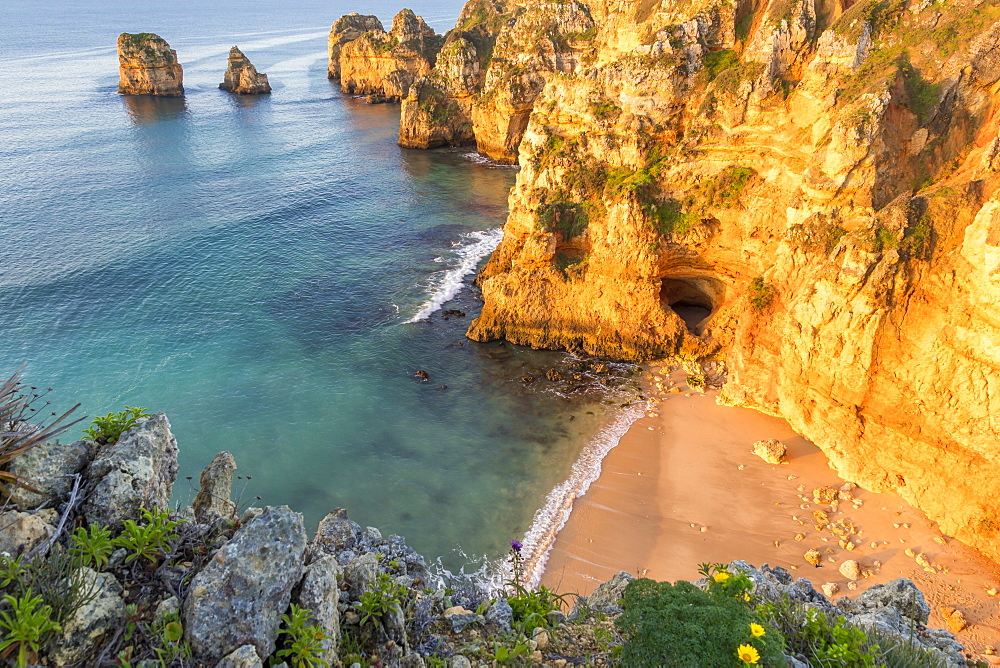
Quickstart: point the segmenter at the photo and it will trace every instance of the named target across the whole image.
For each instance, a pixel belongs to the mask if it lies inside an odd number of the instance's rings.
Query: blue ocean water
[[[398,7],[382,2],[361,6],[327,2],[51,2],[5,1],[0,39],[0,309],[3,319],[0,376],[27,362],[26,380],[51,387],[58,406],[82,402],[81,412],[95,416],[133,404],[168,414],[182,453],[175,501],[190,502],[200,469],[220,450],[231,450],[246,478],[236,485],[241,505],[287,504],[305,513],[311,527],[331,508],[342,506],[359,522],[404,535],[417,550],[457,564],[459,548],[469,554],[502,555],[509,539],[523,535],[551,489],[569,476],[573,463],[606,419],[609,396],[584,388],[570,400],[542,382],[526,384],[521,378],[567,362],[567,355],[467,341],[463,332],[480,307],[470,279],[499,239],[514,170],[489,165],[466,150],[410,151],[395,146],[399,107],[351,100],[326,79],[326,36],[331,22],[346,12],[376,13],[387,25]],[[157,32],[176,49],[186,75],[184,99],[118,96],[115,39],[120,32]],[[239,99],[217,89],[234,43],[272,80],[272,95]],[[441,33],[453,25],[462,4],[423,2],[409,5]],[[462,309],[468,316],[445,318],[441,309]],[[429,372],[429,383],[414,377],[417,368]]]

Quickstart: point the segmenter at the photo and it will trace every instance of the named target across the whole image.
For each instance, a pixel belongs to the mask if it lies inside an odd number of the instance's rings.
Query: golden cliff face
[[[340,52],[343,45],[358,38],[364,33],[368,31],[384,32],[383,25],[375,15],[361,15],[355,12],[341,17],[332,25],[328,40],[328,78],[338,81],[340,80]]]
[[[183,96],[183,73],[175,52],[163,39],[153,33],[140,33],[136,34],[122,33],[118,38],[117,45],[120,79],[118,93],[123,94],[149,95],[173,97]]]
[[[725,400],[780,415],[824,450],[842,475],[874,490],[892,489],[937,520],[944,531],[1000,560],[1000,502],[996,436],[1000,431],[1000,143],[1000,7],[980,2],[914,5],[869,1],[847,6],[798,0],[766,3],[624,2],[573,9],[592,18],[596,28],[572,45],[576,64],[541,74],[544,85],[530,103],[505,237],[478,280],[486,303],[469,336],[633,358],[704,352],[720,347],[729,371]],[[512,135],[523,109],[501,94],[488,123],[482,93],[469,104],[477,140],[490,156]],[[490,60],[482,90],[504,90],[489,74],[502,68]],[[686,326],[674,310],[707,316]],[[497,39],[495,58],[518,63]]]
[[[368,30],[356,38],[341,43],[339,53],[339,74],[342,87],[345,93],[375,95],[398,101],[406,96],[413,82],[429,73],[433,67],[440,45],[440,37],[419,17],[410,10],[404,9],[395,16],[391,31]]]

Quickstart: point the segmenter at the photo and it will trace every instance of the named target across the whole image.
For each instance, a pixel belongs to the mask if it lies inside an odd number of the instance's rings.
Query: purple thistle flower
[[[521,542],[517,540],[512,540],[510,543],[512,548],[515,552],[520,553],[523,546]]]

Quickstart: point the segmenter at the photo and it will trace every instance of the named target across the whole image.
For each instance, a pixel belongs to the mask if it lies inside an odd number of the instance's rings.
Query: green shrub
[[[590,218],[587,205],[563,200],[542,203],[539,208],[537,214],[538,221],[542,228],[551,232],[555,231],[560,233],[564,240],[569,240],[581,234],[586,230]]]
[[[69,551],[78,565],[89,566],[93,565],[95,569],[100,570],[107,565],[114,546],[110,529],[92,523],[89,528],[79,527],[71,534],[70,539],[71,544]]]
[[[88,439],[99,444],[111,443],[117,441],[119,437],[133,427],[139,419],[148,415],[144,408],[126,406],[124,411],[117,413],[110,413],[106,416],[93,418],[92,426],[82,432]]]
[[[288,662],[292,668],[313,668],[317,666],[328,666],[329,664],[322,656],[324,652],[323,643],[327,636],[319,625],[310,625],[312,612],[293,603],[290,607],[289,613],[283,614],[281,618],[284,626],[277,634],[286,636],[284,640],[284,648],[278,650],[275,655],[278,660]]]
[[[705,591],[688,582],[663,583],[645,579],[634,580],[626,587],[623,602],[624,611],[615,621],[626,637],[621,656],[622,665],[678,667],[701,666],[725,667],[745,665],[737,653],[753,651],[763,666],[785,666],[782,635],[760,619],[746,601],[750,584],[744,575],[735,575],[723,570],[715,570],[709,580],[709,590]]]
[[[603,96],[596,100],[591,100],[589,103],[590,110],[597,119],[602,120],[611,120],[617,118],[622,112],[621,107],[611,100]]]
[[[703,63],[710,81],[715,79],[720,73],[739,64],[739,57],[737,53],[729,48],[723,50],[706,53],[703,58]]]
[[[647,199],[655,188],[658,174],[658,164],[646,168],[635,170],[625,167],[614,167],[607,170],[606,188],[609,195],[618,198],[631,194],[643,199]]]
[[[567,594],[557,594],[543,585],[536,590],[530,590],[519,584],[512,584],[516,593],[507,597],[507,601],[513,611],[512,620],[521,632],[529,636],[537,628],[545,628],[549,625],[548,617],[549,613],[561,609],[564,605]]]
[[[729,166],[705,184],[706,199],[713,206],[724,208],[731,208],[740,203],[740,196],[752,177],[756,175],[756,171],[750,167]]]
[[[170,520],[168,511],[158,509],[152,512],[146,509],[141,510],[145,523],[141,525],[132,520],[125,520],[122,534],[113,540],[113,544],[127,549],[126,564],[142,556],[153,565],[165,554],[171,543],[180,536],[172,531],[183,521],[179,520]]]
[[[926,214],[921,217],[904,231],[903,239],[900,245],[900,249],[905,252],[908,256],[920,259],[926,259],[930,246],[933,229],[933,225],[931,217]]]
[[[669,198],[662,202],[652,202],[646,208],[655,230],[662,236],[667,237],[674,234],[681,235],[689,232],[698,221],[700,217],[696,212],[684,212],[682,203],[675,199]]]
[[[775,287],[765,282],[763,278],[759,276],[752,279],[749,288],[749,298],[751,305],[755,311],[760,312],[764,311],[772,302],[776,293]]]
[[[396,582],[387,573],[379,573],[371,587],[362,594],[359,608],[362,616],[359,625],[363,626],[370,621],[374,623],[379,623],[385,615],[401,605],[406,593],[406,588]]]
[[[18,598],[8,595],[4,595],[4,600],[11,609],[0,611],[0,627],[6,632],[0,644],[0,655],[4,656],[15,648],[17,649],[16,668],[25,668],[29,662],[34,663],[38,662],[38,651],[45,638],[54,631],[61,630],[60,625],[52,619],[52,610],[50,606],[42,604],[42,596],[25,595]]]

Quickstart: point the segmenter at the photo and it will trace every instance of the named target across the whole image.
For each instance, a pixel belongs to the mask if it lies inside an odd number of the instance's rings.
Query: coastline
[[[839,488],[844,484],[815,445],[793,432],[785,421],[747,409],[716,405],[714,392],[694,392],[684,384],[684,372],[674,372],[662,393],[650,386],[651,405],[645,416],[637,419],[603,461],[600,476],[576,502],[570,516],[553,543],[540,581],[552,589],[584,595],[620,570],[658,580],[697,579],[698,563],[743,560],[755,565],[781,566],[817,584],[834,583],[840,588],[832,599],[847,595],[852,598],[871,585],[904,576],[920,586],[932,608],[930,626],[949,628],[940,610],[946,606],[960,610],[970,626],[955,635],[970,651],[982,653],[987,646],[1000,646],[1000,597],[987,594],[987,589],[1000,587],[1000,567],[969,547],[939,534],[934,523],[893,494],[854,489],[849,495],[858,501],[842,502],[830,520],[848,519],[858,527],[855,550],[842,549],[829,531],[817,531],[814,525],[812,489],[825,485]],[[788,447],[788,463],[770,465],[751,453],[753,441],[775,437]],[[856,559],[872,576],[858,580],[855,591],[837,569],[845,559]],[[822,566],[815,568],[803,561],[803,553],[814,547],[824,552]],[[931,573],[905,553],[926,555]]]

